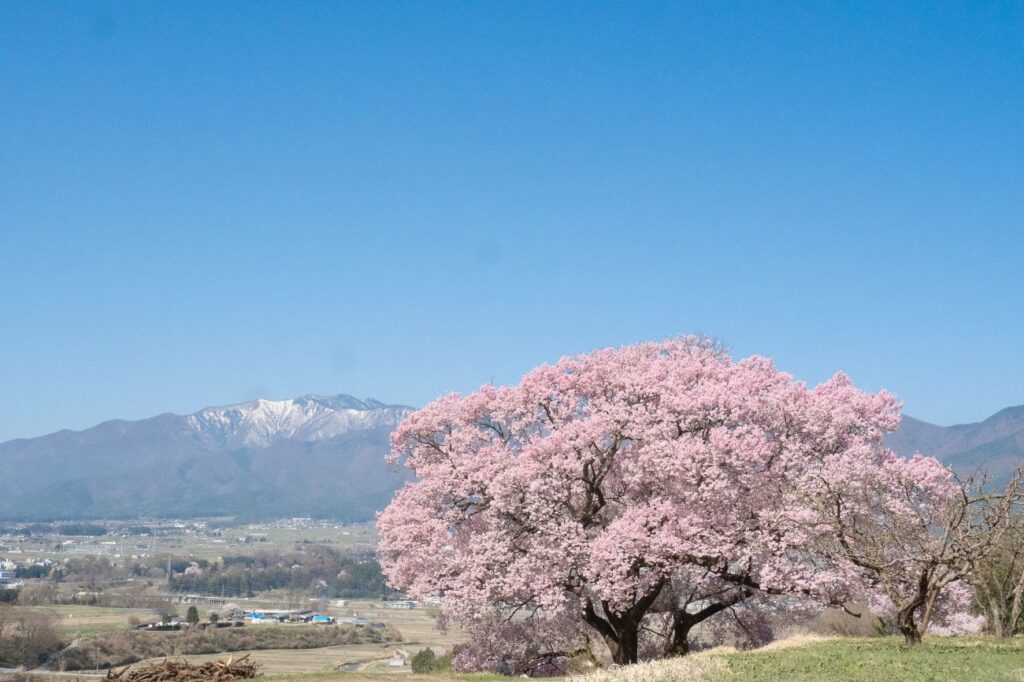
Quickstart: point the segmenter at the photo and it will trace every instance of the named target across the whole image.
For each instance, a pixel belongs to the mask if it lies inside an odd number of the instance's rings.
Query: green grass
[[[814,643],[799,647],[724,655],[729,672],[720,678],[738,682],[761,680],[784,680],[796,682],[839,680],[854,682],[931,682],[950,681],[1021,682],[1024,678],[1024,638],[1004,641],[986,638],[948,638],[930,637],[919,647],[905,647],[899,638],[843,639]]]

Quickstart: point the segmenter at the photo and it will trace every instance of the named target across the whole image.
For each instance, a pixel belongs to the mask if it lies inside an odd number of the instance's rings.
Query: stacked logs
[[[260,676],[259,664],[246,661],[248,654],[235,661],[230,656],[227,661],[210,661],[199,664],[191,664],[183,660],[165,659],[161,662],[155,662],[136,667],[128,666],[119,671],[114,669],[108,670],[105,680],[123,682],[225,682],[231,680],[251,679]]]

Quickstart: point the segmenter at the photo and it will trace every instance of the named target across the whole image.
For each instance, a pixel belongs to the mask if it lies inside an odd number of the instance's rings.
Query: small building
[[[317,624],[332,624],[336,621],[333,617],[325,615],[316,615],[312,617],[312,623]]]

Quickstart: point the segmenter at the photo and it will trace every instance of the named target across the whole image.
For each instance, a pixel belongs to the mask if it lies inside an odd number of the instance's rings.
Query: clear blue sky
[[[1022,3],[535,3],[11,2],[0,9],[0,440],[248,399],[342,392],[419,406],[442,392],[515,381],[526,369],[566,354],[693,331],[721,337],[737,356],[763,354],[812,384],[842,367],[864,388],[888,387],[905,400],[907,413],[941,423],[975,420],[1024,399],[1024,11]]]

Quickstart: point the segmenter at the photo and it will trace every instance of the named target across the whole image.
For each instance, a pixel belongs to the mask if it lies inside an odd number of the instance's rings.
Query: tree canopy
[[[903,510],[943,500],[958,489],[949,471],[932,458],[903,460],[884,447],[882,437],[900,423],[899,405],[891,393],[863,393],[843,373],[812,389],[775,368],[770,360],[758,356],[736,361],[706,339],[686,337],[569,357],[529,372],[516,387],[486,386],[468,396],[446,395],[408,417],[392,435],[393,461],[402,461],[416,476],[379,516],[380,563],[391,584],[419,598],[443,596],[445,614],[473,628],[489,622],[509,632],[524,620],[563,633],[564,651],[524,647],[540,659],[570,652],[592,633],[602,638],[619,664],[637,661],[642,624],[658,613],[670,623],[663,654],[686,653],[690,628],[747,600],[788,596],[840,605],[878,582],[836,530],[843,520],[870,516],[877,505]],[[840,515],[825,513],[838,491],[847,507]],[[923,493],[904,502],[905,484]]]

